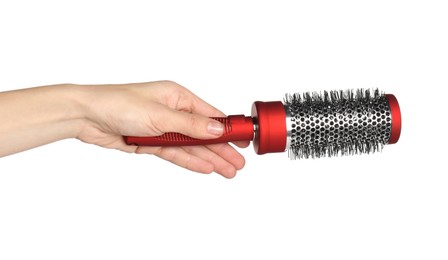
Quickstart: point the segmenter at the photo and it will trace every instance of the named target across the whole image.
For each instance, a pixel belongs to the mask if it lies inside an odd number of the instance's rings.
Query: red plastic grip
[[[246,117],[243,115],[233,115],[228,117],[216,118],[212,118],[224,124],[224,132],[221,137],[214,139],[197,139],[177,133],[166,133],[160,136],[150,137],[141,137],[125,136],[124,139],[127,145],[148,146],[179,146],[202,145],[222,143],[238,141],[251,141],[254,137],[254,125],[251,117]]]

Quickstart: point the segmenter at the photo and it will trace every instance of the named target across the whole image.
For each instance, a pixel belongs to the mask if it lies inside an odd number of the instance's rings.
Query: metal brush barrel
[[[285,100],[285,107],[287,118],[287,132],[289,156],[293,159],[300,158],[317,158],[327,156],[349,155],[360,153],[372,153],[380,150],[391,140],[392,128],[392,114],[389,102],[385,95],[376,90],[361,90],[334,91],[319,93],[309,93],[289,95]]]

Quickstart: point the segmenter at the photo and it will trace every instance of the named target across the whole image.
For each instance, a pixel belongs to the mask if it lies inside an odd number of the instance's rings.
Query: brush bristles
[[[300,94],[287,95],[284,101],[290,115],[289,121],[291,132],[291,140],[288,154],[291,159],[302,158],[309,158],[330,157],[342,155],[367,154],[380,151],[389,140],[391,128],[391,118],[389,105],[383,93],[378,90],[366,90],[360,89],[355,91],[351,90],[340,91],[308,92]]]

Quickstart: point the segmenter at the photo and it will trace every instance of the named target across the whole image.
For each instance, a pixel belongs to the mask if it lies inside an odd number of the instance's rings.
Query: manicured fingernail
[[[224,127],[222,123],[215,121],[213,121],[208,124],[208,133],[212,134],[213,135],[220,136],[222,135],[224,131]]]

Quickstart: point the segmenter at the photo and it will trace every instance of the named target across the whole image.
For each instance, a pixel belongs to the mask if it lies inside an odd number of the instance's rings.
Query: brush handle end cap
[[[385,94],[385,96],[389,104],[390,109],[391,113],[391,131],[390,138],[388,142],[389,144],[393,144],[397,142],[398,142],[399,138],[400,138],[402,121],[401,118],[401,113],[398,101],[394,95],[390,94]]]

